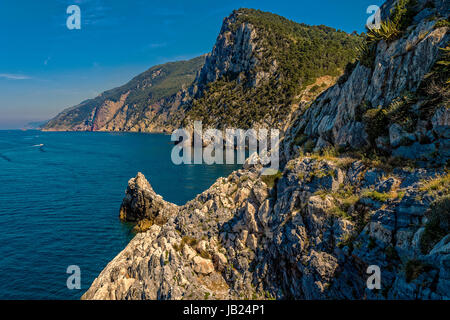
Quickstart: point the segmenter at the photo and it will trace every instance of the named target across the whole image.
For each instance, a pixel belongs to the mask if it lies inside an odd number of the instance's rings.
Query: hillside
[[[153,67],[139,75],[123,86],[104,92],[95,98],[84,101],[78,105],[63,111],[44,126],[42,130],[55,131],[164,131],[171,113],[173,105],[179,104],[194,80],[204,63],[204,55],[188,61],[171,62]]]
[[[298,106],[308,95],[312,91],[314,96],[329,87],[344,70],[346,65],[357,58],[357,48],[362,42],[362,38],[324,26],[310,26],[293,22],[278,15],[251,9],[241,9],[235,11],[225,19],[221,30],[211,54],[207,58],[197,83],[200,89],[196,98],[190,103],[185,123],[194,120],[202,120],[207,126],[216,127],[226,126],[244,128],[260,125],[281,127],[286,122],[287,118]],[[315,81],[327,75],[332,81]]]
[[[225,19],[213,50],[206,57],[201,57],[185,62],[177,62],[154,67],[135,78],[126,85],[106,92],[96,98],[64,111],[45,126],[43,130],[60,130],[169,132],[182,125],[187,126],[194,120],[201,120],[209,127],[237,126],[247,128],[253,125],[270,125],[281,126],[302,102],[308,101],[333,84],[348,64],[356,59],[358,46],[362,43],[362,38],[324,26],[310,26],[293,22],[274,14],[251,9],[239,9]]]
[[[256,154],[252,155],[242,167],[227,177],[219,178],[210,188],[182,206],[175,206],[156,194],[148,180],[140,173],[130,180],[119,214],[122,220],[136,223],[136,229],[141,231],[100,273],[82,299],[371,299],[450,300],[450,164],[449,45],[450,2],[438,0],[388,0],[382,7],[382,29],[369,31],[356,62],[348,66],[342,78],[292,115],[282,141],[282,166],[276,175],[266,176]],[[231,35],[224,32],[222,42],[235,44],[220,54],[212,54],[208,57],[199,79],[207,85],[221,80],[221,70],[228,70],[230,52],[240,52],[240,67],[253,65],[256,60],[239,49],[242,42],[230,42]],[[370,265],[380,269],[379,286],[369,287]],[[245,79],[264,79],[251,73]]]

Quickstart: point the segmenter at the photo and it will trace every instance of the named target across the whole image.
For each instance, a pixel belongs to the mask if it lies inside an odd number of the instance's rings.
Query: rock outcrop
[[[122,221],[137,222],[144,220],[147,221],[151,224],[163,224],[172,216],[176,214],[177,210],[176,205],[164,201],[161,196],[156,194],[149,183],[141,173],[138,173],[135,178],[130,179],[126,193],[126,196],[123,200],[120,210],[119,216]]]
[[[430,206],[439,196],[424,189],[422,183],[428,179],[439,179],[441,171],[418,169],[411,170],[397,169],[391,173],[381,170],[374,170],[360,161],[343,163],[341,159],[325,159],[305,157],[290,160],[281,177],[273,188],[269,188],[260,175],[261,166],[255,165],[235,172],[226,178],[221,178],[210,188],[185,205],[177,207],[156,197],[142,174],[131,180],[122,208],[134,207],[135,216],[154,216],[155,212],[169,212],[167,221],[156,221],[146,232],[138,234],[130,243],[102,272],[82,299],[265,299],[269,298],[286,299],[384,299],[434,299],[449,298],[449,253],[446,248],[448,236],[424,251],[423,233],[430,215]],[[382,290],[370,291],[366,285],[368,265],[379,265],[382,271]],[[135,190],[136,179],[143,188],[140,192]],[[145,203],[155,203],[155,207],[150,207]]]
[[[346,64],[356,57],[355,45],[361,42],[360,36],[343,32],[324,26],[309,26],[293,22],[274,14],[250,9],[239,9],[224,19],[222,27],[211,53],[191,60],[169,63],[153,67],[136,77],[124,86],[107,91],[95,98],[83,102],[62,112],[44,126],[42,130],[55,131],[97,131],[172,132],[181,126],[188,127],[196,120],[202,120],[206,126],[217,128],[231,126],[247,129],[251,127],[268,126],[283,127],[286,121],[298,106],[294,100],[311,100],[334,82]],[[318,54],[311,54],[316,50],[320,50],[331,59],[319,59]],[[313,82],[320,77],[329,77],[330,81]],[[305,70],[301,73],[291,72],[296,66]],[[295,55],[284,54],[292,48]],[[304,62],[300,62],[303,55],[307,55]],[[277,35],[273,36],[274,27]],[[340,49],[343,55],[337,54]]]
[[[440,55],[439,49],[446,46],[449,38],[447,26],[437,27],[438,20],[429,18],[440,14],[444,17],[448,16],[448,4],[444,6],[436,1],[435,10],[419,8],[426,6],[427,1],[420,1],[417,16],[421,16],[424,10],[428,11],[427,17],[410,26],[405,36],[392,42],[380,41],[377,45],[373,64],[369,66],[358,63],[345,82],[339,82],[320,96],[309,108],[298,116],[286,135],[285,144],[288,154],[300,146],[295,140],[305,136],[303,143],[309,142],[316,150],[329,146],[357,149],[366,148],[376,148],[412,159],[434,160],[436,154],[445,160],[447,148],[440,148],[436,146],[446,144],[446,139],[440,139],[443,135],[448,137],[448,123],[444,114],[448,112],[448,105],[434,103],[435,117],[422,116],[423,110],[428,108],[428,101],[420,96],[420,86]],[[447,129],[441,129],[446,134],[437,132],[432,120],[438,118],[442,123],[446,122]],[[385,118],[368,117],[378,111],[383,112],[392,112]],[[409,108],[404,118],[396,119],[394,113],[399,114],[402,107]],[[382,128],[372,126],[377,120]],[[393,1],[389,1],[384,7],[389,7]]]

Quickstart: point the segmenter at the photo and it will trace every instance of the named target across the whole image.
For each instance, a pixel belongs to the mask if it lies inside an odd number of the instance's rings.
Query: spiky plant
[[[379,28],[373,28],[368,30],[367,35],[367,43],[372,44],[376,43],[381,40],[384,40],[388,42],[392,41],[398,38],[401,34],[401,32],[395,23],[388,19],[380,23]]]
[[[358,56],[358,60],[359,60],[361,64],[368,68],[373,68],[374,63],[375,61],[376,49],[376,45],[372,43],[370,43],[370,44],[366,42],[357,47]]]
[[[436,62],[437,67],[440,68],[440,72],[441,74],[446,76],[446,79],[444,79],[447,85],[449,85],[450,83],[450,79],[448,76],[450,72],[450,45],[447,45],[447,46],[443,48],[439,48],[442,52],[442,56],[440,60]]]

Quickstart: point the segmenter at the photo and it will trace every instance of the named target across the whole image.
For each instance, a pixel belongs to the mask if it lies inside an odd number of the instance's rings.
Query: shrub
[[[426,180],[422,180],[421,183],[421,187],[418,189],[423,192],[440,192],[449,193],[450,189],[450,175],[448,171],[445,175],[440,175],[432,179]]]
[[[430,266],[418,260],[414,259],[408,261],[405,265],[404,270],[405,272],[406,282],[409,283],[414,280],[418,278],[423,272],[426,272],[430,270]]]
[[[373,28],[368,30],[367,35],[367,39],[366,39],[368,44],[374,44],[381,40],[386,40],[384,41],[389,42],[398,39],[401,34],[401,31],[400,31],[395,23],[388,19],[388,20],[381,22],[380,27],[378,28]]]
[[[180,250],[182,250],[183,249],[185,244],[190,245],[188,246],[195,247],[197,245],[198,241],[198,240],[192,237],[188,236],[184,236],[178,248]]]
[[[450,27],[450,23],[449,18],[446,19],[438,20],[435,25],[434,27],[437,28],[446,27]]]
[[[429,220],[425,226],[425,230],[420,240],[420,248],[423,254],[427,254],[440,240],[450,232],[450,196],[446,195],[445,197],[439,199],[432,203],[430,207]]]
[[[307,152],[311,153],[313,151],[316,144],[316,142],[314,140],[310,139],[304,144],[304,151]]]
[[[351,234],[346,234],[343,238],[337,245],[337,247],[342,248],[346,246],[348,246],[352,252],[354,243],[355,239],[355,236]]]
[[[388,131],[388,127],[389,121],[386,114],[386,110],[381,108],[374,108],[366,111],[363,116],[363,121],[366,125],[367,129],[367,133],[369,137],[370,142],[375,146],[375,139],[380,136],[386,135]]]
[[[380,202],[385,202],[391,198],[391,195],[387,193],[381,193],[374,190],[366,190],[362,193],[362,197],[367,197]]]
[[[373,44],[369,44],[366,42],[357,47],[358,57],[358,59],[362,65],[368,68],[372,69],[374,66],[374,64],[376,56],[376,46]]]
[[[417,5],[417,0],[398,0],[395,5],[395,6],[391,11],[391,19],[394,24],[402,31],[406,30],[408,26],[412,23],[413,19],[417,12],[414,7]]]
[[[282,174],[279,170],[276,174],[272,175],[262,175],[261,178],[264,183],[270,188],[273,188],[277,182],[282,176]]]

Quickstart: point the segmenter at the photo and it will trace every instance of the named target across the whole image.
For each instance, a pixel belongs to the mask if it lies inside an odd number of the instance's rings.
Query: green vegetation
[[[352,216],[350,215],[350,211],[360,199],[355,190],[353,186],[349,185],[341,185],[337,191],[329,191],[323,189],[316,191],[315,195],[319,195],[323,200],[326,196],[330,196],[333,198],[334,206],[331,208],[330,213],[335,216],[343,218],[349,220],[353,220]]]
[[[190,246],[190,247],[194,247],[197,245],[198,241],[198,240],[192,237],[188,236],[184,236],[181,241],[180,244],[181,245],[173,245],[174,249],[177,251],[182,251],[184,247],[186,244]]]
[[[398,0],[396,4],[390,13],[390,17],[384,21],[381,22],[380,27],[367,30],[366,41],[359,48],[359,60],[361,64],[369,68],[373,68],[377,43],[382,40],[389,42],[398,39],[412,22],[414,16],[417,12],[414,9],[417,3],[416,0]]]
[[[201,250],[200,249],[199,256],[205,259],[212,259],[211,255],[206,251],[205,250]]]
[[[369,45],[379,42],[380,40],[384,40],[388,42],[391,41],[395,40],[399,37],[401,33],[396,24],[390,20],[388,20],[381,22],[380,27],[381,28],[377,28],[369,29],[367,33],[367,38],[366,40]]]
[[[408,26],[410,26],[412,22],[414,17],[417,13],[415,9],[417,2],[416,0],[398,0],[395,6],[391,12],[391,19],[394,24],[402,31],[406,30]]]
[[[435,28],[450,27],[450,16],[449,18],[440,20],[437,21],[435,25]]]
[[[388,134],[388,130],[391,124],[396,123],[400,125],[407,130],[413,130],[417,122],[419,117],[411,111],[411,107],[417,100],[416,96],[409,92],[406,92],[395,99],[386,107],[380,106],[377,108],[372,108],[365,110],[361,108],[358,112],[363,112],[362,120],[366,125],[370,142],[375,146],[375,139]]]
[[[74,107],[65,110],[49,122],[45,127],[49,128],[62,125],[73,126],[79,124],[85,123],[94,109],[100,106],[107,100],[118,101],[123,94],[129,93],[125,103],[134,106],[135,112],[141,112],[145,108],[161,99],[169,97],[179,91],[184,86],[189,87],[194,80],[197,73],[203,65],[205,58],[202,56],[187,61],[171,62],[153,67],[134,78],[126,84],[120,87],[113,89],[104,92],[96,98],[87,100]]]
[[[447,173],[442,175],[438,175],[438,176],[432,179],[424,180],[421,181],[421,184],[420,191],[434,193],[434,194],[439,193],[449,194],[450,192],[450,173],[448,170]]]
[[[277,15],[251,9],[241,9],[235,12],[237,21],[230,27],[233,32],[242,24],[247,23],[253,25],[258,37],[256,41],[262,56],[254,69],[246,73],[225,75],[220,79],[206,85],[205,94],[200,98],[194,101],[188,113],[189,119],[200,119],[207,125],[217,124],[247,128],[253,123],[263,119],[275,123],[283,119],[290,110],[291,105],[298,94],[308,86],[313,84],[317,78],[324,75],[337,76],[341,74],[347,64],[355,60],[357,55],[355,49],[362,41],[362,37],[348,34],[325,26],[310,26],[293,22]],[[259,72],[270,74],[269,78],[263,81],[256,87],[253,83],[254,75]],[[277,64],[275,68],[271,65],[275,60]],[[268,114],[272,115],[272,119],[267,119]]]
[[[387,193],[381,193],[374,190],[366,190],[364,191],[363,191],[361,196],[364,197],[370,198],[373,200],[381,202],[385,202],[392,198],[391,194]]]
[[[445,46],[447,47],[440,48],[440,56],[435,63],[429,74],[427,74],[418,91],[420,94],[426,98],[426,104],[420,109],[420,119],[428,119],[435,111],[438,106],[445,105],[448,109],[450,106],[450,45]]]
[[[420,247],[423,254],[427,254],[440,240],[450,232],[450,197],[447,191],[447,195],[434,201],[430,207],[430,211],[428,215],[428,221],[425,226],[425,230],[420,240]]]
[[[406,282],[409,283],[414,280],[418,278],[421,274],[430,270],[431,268],[430,266],[418,260],[414,259],[408,261],[407,262],[404,267]]]
[[[346,234],[342,240],[343,241],[340,241],[337,245],[338,248],[342,248],[346,246],[349,247],[350,251],[353,251],[354,244],[355,240],[355,238],[354,234]]]
[[[133,231],[137,233],[140,232],[144,232],[150,229],[150,227],[154,224],[152,223],[154,222],[149,219],[146,218],[141,220],[133,227]]]
[[[264,183],[270,188],[273,188],[276,184],[278,180],[282,177],[283,173],[279,171],[275,174],[271,175],[262,175],[261,178]]]

